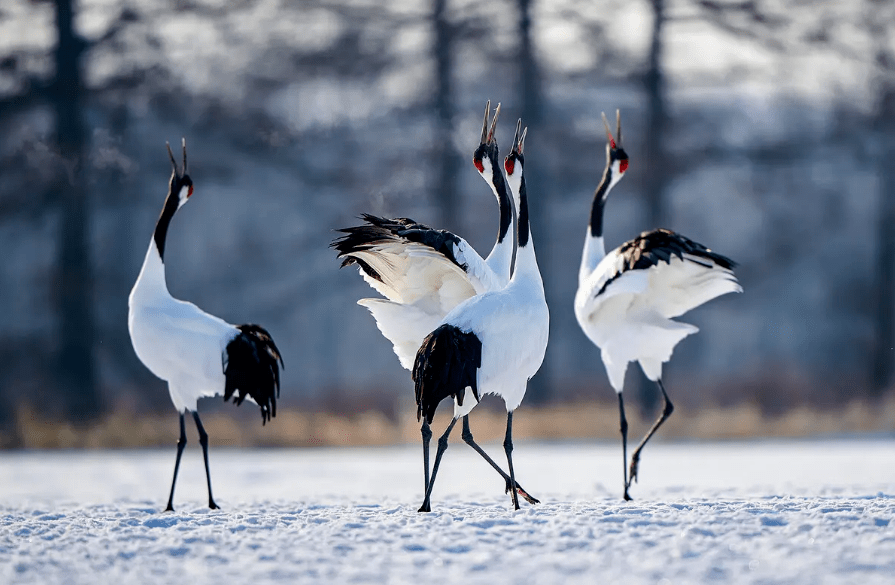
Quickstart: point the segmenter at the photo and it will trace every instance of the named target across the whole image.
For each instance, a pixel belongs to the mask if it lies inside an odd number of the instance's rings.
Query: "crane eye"
[[[515,163],[515,159],[509,157],[505,159],[505,169],[508,175],[512,175],[514,171]]]
[[[484,167],[481,159],[479,158],[474,158],[473,162],[476,168],[480,173],[484,173]]]
[[[626,172],[626,171],[628,167],[628,159],[623,159],[618,162],[620,162],[619,167],[619,172],[622,173]]]

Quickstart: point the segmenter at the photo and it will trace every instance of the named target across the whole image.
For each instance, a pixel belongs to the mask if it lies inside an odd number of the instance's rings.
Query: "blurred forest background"
[[[280,416],[262,430],[255,410],[205,401],[213,441],[236,444],[324,444],[417,439],[411,381],[357,299],[375,294],[353,270],[341,270],[329,246],[335,228],[356,224],[360,212],[407,217],[459,233],[486,254],[496,235],[497,205],[471,164],[486,100],[503,103],[498,138],[505,152],[518,116],[529,126],[526,174],[532,194],[533,232],[551,309],[551,336],[545,365],[532,382],[518,420],[524,436],[617,436],[617,408],[597,351],[578,329],[571,307],[591,197],[605,163],[605,139],[599,116],[620,107],[630,170],[607,204],[607,245],[611,248],[647,229],[668,226],[736,260],[745,294],[725,296],[681,318],[702,330],[682,343],[664,372],[667,388],[678,409],[667,425],[672,436],[728,436],[893,430],[895,418],[895,3],[884,0],[494,0],[402,0],[383,3],[373,0],[11,0],[0,5],[0,337],[0,444],[8,446],[127,445],[174,441],[176,422],[165,387],[135,357],[126,328],[127,302],[166,192],[170,166],[163,143],[187,138],[195,196],[173,221],[166,258],[170,292],[234,323],[259,322],[271,331],[286,359]],[[659,395],[635,366],[629,369],[626,394],[649,420]]]

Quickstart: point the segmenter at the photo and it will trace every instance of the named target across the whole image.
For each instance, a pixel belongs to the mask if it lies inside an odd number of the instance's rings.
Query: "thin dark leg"
[[[475,442],[470,429],[467,415],[463,419],[463,432],[462,436],[463,440],[484,458],[504,479],[506,483],[505,493],[510,493],[511,487],[511,477],[503,471],[481,447]],[[517,483],[515,486],[517,491],[525,500],[531,504],[541,503],[537,499],[531,496]]]
[[[423,448],[424,470],[424,494],[428,491],[429,481],[429,446],[432,434],[428,421],[424,419],[422,423],[421,430]]]
[[[182,412],[180,415],[180,437],[177,443],[177,452],[175,465],[171,488],[168,503],[165,511],[173,511],[173,497],[182,454],[187,442],[185,427],[184,416]]]
[[[633,453],[630,468],[628,483],[628,487],[637,479],[637,475],[640,455],[642,449],[651,437],[672,413],[674,409],[660,378],[657,382],[663,396],[664,401],[664,405],[662,413],[650,429]]]
[[[623,468],[624,490],[624,499],[628,501],[632,500],[628,492],[629,483],[627,473],[627,457],[626,453],[627,449],[627,436],[628,424],[625,415],[623,397],[621,391],[618,394],[619,401],[620,423],[620,429],[622,437],[623,449]]]
[[[208,436],[203,426],[199,417],[198,412],[194,411],[193,414],[194,420],[199,433],[200,441],[203,451],[204,460],[208,487],[209,507],[211,509],[219,509],[219,506],[213,501],[208,455]]]
[[[504,443],[504,447],[507,458],[511,485],[517,485],[515,481],[514,469],[511,454],[513,450],[512,437],[512,422],[513,412],[509,410],[507,417],[507,422],[506,433]],[[513,489],[512,494],[515,511],[520,509],[518,501],[517,491]]]
[[[448,438],[457,420],[455,417],[451,422],[442,436],[438,439],[438,447],[429,483],[426,492],[424,502],[417,512],[431,512],[430,501],[431,491],[432,491],[441,459],[448,446]]]

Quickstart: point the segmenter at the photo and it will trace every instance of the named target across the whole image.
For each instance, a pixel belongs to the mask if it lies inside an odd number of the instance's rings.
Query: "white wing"
[[[356,263],[365,281],[386,299],[360,299],[359,304],[368,308],[374,317],[381,332],[391,342],[404,368],[412,368],[416,352],[425,338],[451,310],[464,301],[483,292],[501,289],[506,283],[464,239],[445,231],[434,230],[405,219],[393,220],[365,216],[368,225],[343,230],[347,235],[332,243],[348,263]]]
[[[417,352],[426,336],[436,328],[444,315],[439,311],[434,312],[428,311],[422,306],[401,304],[385,299],[375,299],[370,298],[358,300],[358,304],[367,308],[373,316],[381,333],[391,342],[402,366],[408,370],[412,369]]]
[[[628,361],[639,360],[648,378],[655,379],[661,376],[661,364],[669,360],[674,348],[684,337],[698,331],[696,327],[672,319],[718,296],[742,290],[731,269],[734,264],[729,260],[684,237],[665,230],[648,232],[610,252],[581,284],[575,297],[575,313],[582,330],[599,348],[613,387],[620,393]]]
[[[191,303],[171,299],[167,301],[133,308],[129,316],[129,326],[134,347],[141,361],[158,377],[169,382],[169,386],[182,388],[182,392],[189,394],[193,401],[202,396],[213,396],[224,391],[223,363],[222,358],[225,345],[239,332],[236,328],[222,320],[204,312]]]

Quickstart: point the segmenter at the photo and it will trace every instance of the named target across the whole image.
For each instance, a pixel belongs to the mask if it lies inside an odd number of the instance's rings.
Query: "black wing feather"
[[[720,254],[714,252],[703,245],[675,232],[665,229],[658,229],[642,233],[637,237],[619,246],[619,252],[623,259],[622,269],[616,274],[607,280],[597,293],[598,297],[616,279],[629,270],[645,270],[662,262],[669,263],[674,255],[683,261],[685,254],[694,257],[696,262],[709,267],[713,263],[718,266],[727,269],[732,269],[737,266],[736,262]],[[698,259],[706,259],[707,263],[698,262]]]
[[[283,366],[282,357],[270,334],[260,326],[252,324],[237,325],[239,332],[227,345],[223,357],[225,380],[224,402],[228,401],[232,396],[237,406],[241,405],[246,397],[251,397],[260,407],[263,425],[276,415],[276,401],[279,396],[280,387],[279,366]]]
[[[417,353],[414,366],[412,371],[418,408],[417,416],[419,421],[424,414],[427,422],[431,423],[438,405],[444,399],[448,397],[456,398],[458,404],[462,405],[466,388],[471,387],[474,397],[479,400],[477,384],[477,371],[481,366],[482,341],[473,333],[465,333],[453,325],[446,324],[440,326],[426,337]]]
[[[428,246],[444,256],[450,261],[466,272],[467,267],[465,263],[458,262],[454,255],[454,246],[461,241],[459,237],[447,230],[437,230],[408,218],[387,219],[369,214],[362,214],[362,219],[367,222],[363,225],[336,230],[345,234],[331,242],[330,247],[336,249],[338,253],[337,258],[343,258],[341,268],[356,263],[369,276],[381,282],[382,278],[370,265],[353,255],[358,252],[372,250],[381,245],[394,242],[416,243]]]

